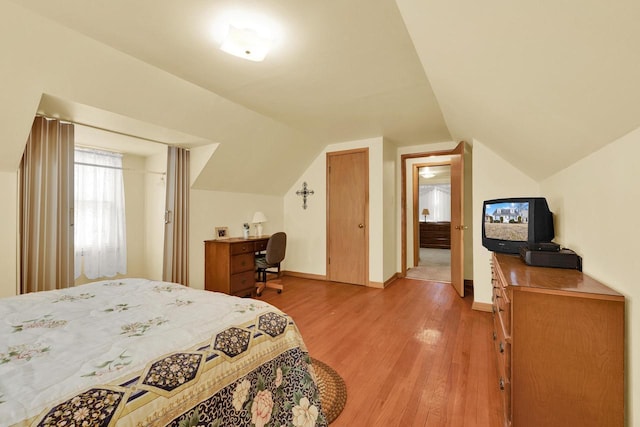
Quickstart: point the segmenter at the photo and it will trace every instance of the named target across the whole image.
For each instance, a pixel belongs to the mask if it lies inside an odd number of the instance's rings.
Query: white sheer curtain
[[[420,186],[419,201],[419,212],[421,220],[423,218],[421,214],[424,208],[429,209],[429,216],[427,217],[427,221],[451,221],[451,184],[429,184]]]
[[[121,154],[97,150],[75,148],[75,157],[75,279],[83,273],[89,279],[112,277],[118,274],[126,274],[126,235],[124,191]]]

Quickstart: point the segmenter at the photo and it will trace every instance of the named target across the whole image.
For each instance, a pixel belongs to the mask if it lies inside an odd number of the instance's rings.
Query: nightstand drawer
[[[234,274],[246,271],[253,271],[255,268],[254,256],[253,252],[244,254],[237,255],[231,256],[231,274]]]

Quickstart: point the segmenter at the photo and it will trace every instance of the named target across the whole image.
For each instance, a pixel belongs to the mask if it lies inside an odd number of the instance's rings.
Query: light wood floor
[[[270,303],[291,315],[300,329],[311,356],[331,365],[345,379],[348,395],[346,407],[331,427],[408,426],[451,426],[487,427],[500,426],[500,398],[497,384],[496,363],[491,340],[492,314],[471,310],[472,295],[461,299],[448,284],[405,279],[397,280],[384,290],[288,277],[283,277],[285,289],[281,295],[270,289],[265,290],[259,299]]]

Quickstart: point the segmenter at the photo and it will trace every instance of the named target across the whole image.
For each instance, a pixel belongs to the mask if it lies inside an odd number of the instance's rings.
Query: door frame
[[[407,269],[407,189],[407,160],[424,157],[424,158],[448,155],[457,155],[464,156],[466,143],[462,141],[454,148],[450,150],[445,150],[426,152],[411,153],[401,155],[401,245],[401,268],[400,277],[406,277]],[[464,297],[464,283],[460,284],[461,290],[460,295]],[[461,220],[464,220],[464,209],[460,214]],[[461,256],[464,257],[464,246],[461,249]],[[461,201],[464,202],[464,193],[461,193]],[[453,273],[452,276],[452,286],[456,287],[453,281]],[[461,224],[460,228],[465,228]]]

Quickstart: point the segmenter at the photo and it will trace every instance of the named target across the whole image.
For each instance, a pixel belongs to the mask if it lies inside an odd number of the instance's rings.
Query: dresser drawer
[[[252,253],[255,252],[255,242],[249,241],[251,242],[240,242],[231,244],[230,248],[230,252],[232,256],[233,255],[248,253]]]
[[[492,300],[493,306],[493,311],[499,319],[501,323],[506,337],[511,337],[511,306],[507,291],[503,288],[499,287],[494,287],[493,292]]]
[[[231,257],[231,275],[242,272],[249,271],[253,272],[255,269],[255,264],[253,251],[249,253],[236,255]]]
[[[504,422],[505,427],[511,426],[512,415],[511,402],[511,382],[503,378],[500,377],[499,384],[503,406]]]
[[[510,381],[511,377],[510,367],[511,353],[511,344],[506,340],[504,332],[498,319],[494,319],[494,334],[495,338],[494,342],[497,359],[499,375],[504,378]]]
[[[229,294],[236,294],[244,290],[249,289],[255,288],[255,278],[253,270],[241,273],[235,274],[230,277],[230,287]]]

